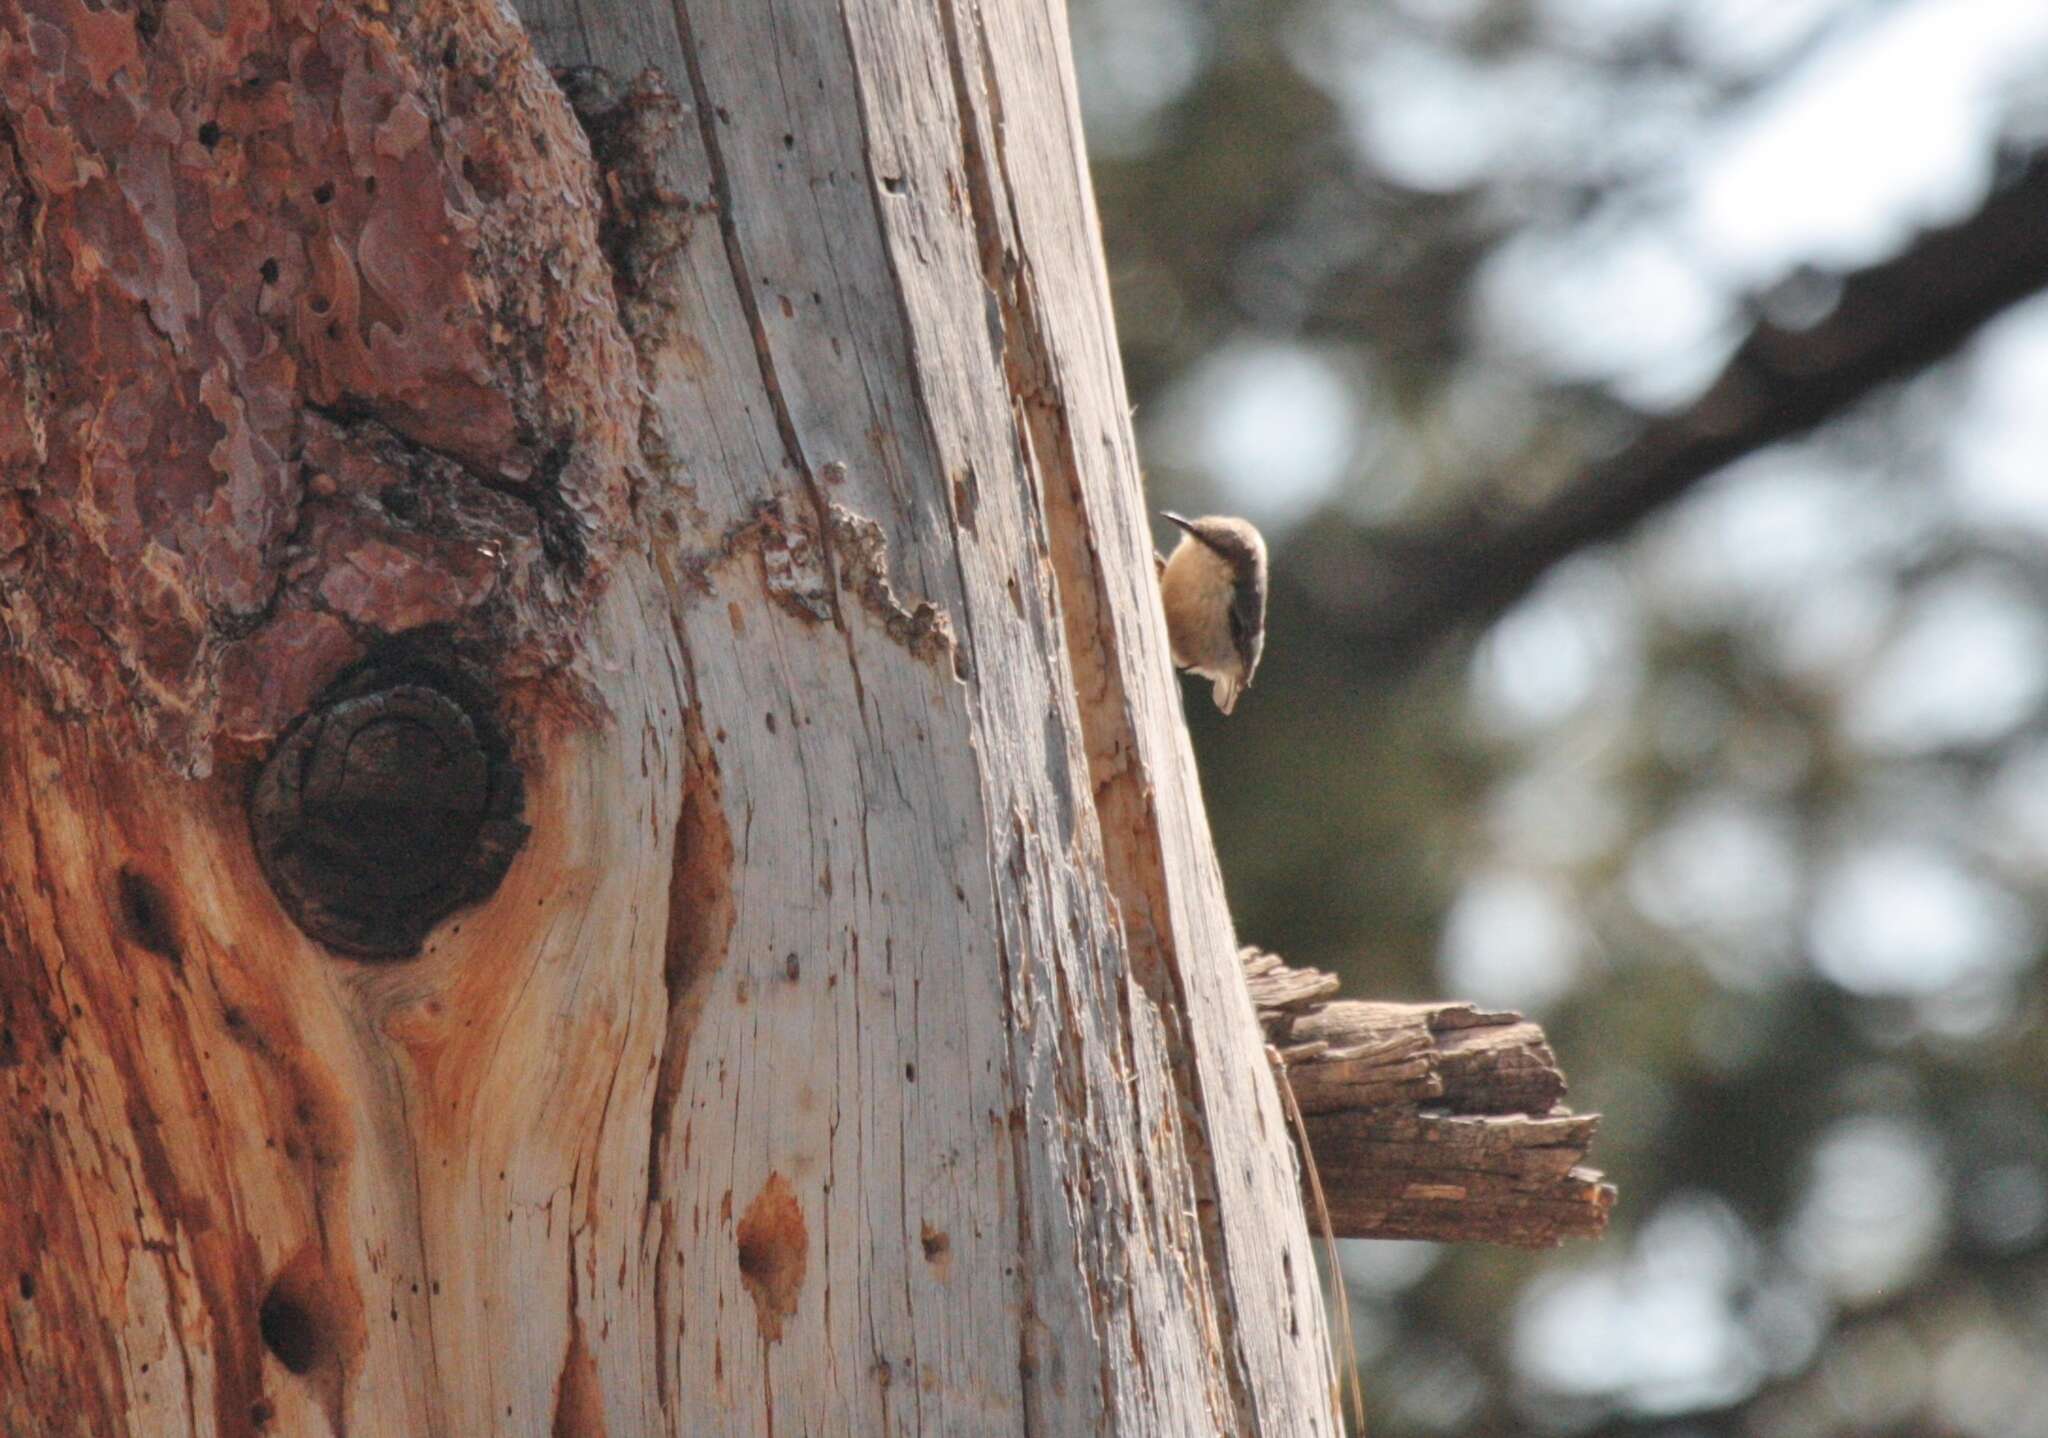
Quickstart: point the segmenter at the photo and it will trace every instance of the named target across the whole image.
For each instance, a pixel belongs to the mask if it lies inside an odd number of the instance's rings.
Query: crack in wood
[[[548,1438],[606,1438],[604,1393],[596,1359],[586,1340],[581,1308],[573,1233],[567,1245],[569,1338],[555,1384],[553,1414]]]
[[[811,476],[794,419],[784,396],[750,268],[735,220],[731,179],[717,127],[719,123],[716,107],[711,103],[686,0],[675,0],[674,7],[683,53],[706,158],[710,168],[713,200],[735,295],[748,322],[755,347],[758,373],[789,463],[808,482]]]

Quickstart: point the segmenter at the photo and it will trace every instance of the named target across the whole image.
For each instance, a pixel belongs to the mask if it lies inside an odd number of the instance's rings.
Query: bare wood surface
[[[1516,1014],[1455,1002],[1409,1004],[1336,1000],[1337,979],[1314,969],[1293,969],[1271,954],[1247,947],[1241,956],[1260,1019],[1294,1089],[1338,1236],[1492,1242],[1521,1247],[1546,1247],[1603,1233],[1616,1191],[1584,1163],[1599,1115],[1575,1115],[1562,1105],[1566,1083],[1541,1029]]]
[[[549,61],[630,75],[651,64],[682,106],[680,123],[653,147],[652,167],[707,216],[674,258],[670,308],[635,335],[665,419],[660,450],[686,474],[732,475],[755,461],[723,434],[722,414],[775,419],[755,447],[781,453],[794,489],[864,514],[886,514],[904,589],[933,601],[962,635],[993,864],[1039,875],[1005,916],[998,968],[1010,1051],[1015,1210],[977,1216],[971,1229],[1024,1255],[1022,1304],[952,1315],[915,1260],[905,1298],[863,1308],[869,1336],[830,1334],[825,1356],[766,1354],[774,1382],[826,1417],[869,1347],[919,1349],[955,1389],[1012,1393],[1038,1432],[1327,1431],[1331,1371],[1290,1153],[1235,968],[1233,940],[1164,638],[1060,11],[1038,4],[687,5],[626,15],[593,0],[530,0],[521,7]],[[920,1008],[862,1040],[907,1051],[1000,1021],[937,1011],[929,984]],[[900,801],[891,737],[932,721],[909,714],[877,726],[859,782],[881,813]],[[932,1151],[964,1151],[974,1136],[928,1100],[900,1164],[911,1187]],[[761,389],[711,395],[692,360],[699,346],[756,356]],[[1053,773],[1066,800],[1028,803],[986,774],[1013,764]],[[883,1414],[915,1409],[943,1430],[988,1419],[895,1388],[878,1399]],[[693,1334],[678,1385],[754,1361]],[[1020,959],[1080,924],[1085,961],[1034,973]],[[861,1250],[836,1246],[831,1291],[862,1292]],[[787,1074],[821,1062],[797,1032],[787,1046]],[[1077,1063],[1102,1087],[1087,1101],[1059,1074]],[[754,497],[699,498],[743,524]],[[848,1134],[833,1146],[872,1167],[875,1153]],[[1058,679],[1035,672],[1029,647],[1057,656]],[[772,750],[758,761],[765,777],[788,763]],[[1015,1375],[988,1365],[1015,1346]],[[972,971],[984,958],[941,946]]]

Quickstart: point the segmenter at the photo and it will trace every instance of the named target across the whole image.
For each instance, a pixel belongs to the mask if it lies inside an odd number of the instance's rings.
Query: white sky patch
[[[1477,309],[1486,332],[1508,351],[1530,355],[1565,379],[1608,383],[1629,402],[1649,408],[1672,407],[1692,397],[1725,360],[1738,328],[1727,292],[1709,281],[1695,262],[1661,228],[1637,224],[1617,233],[1593,236],[1583,231],[1527,232],[1510,239],[1485,263],[1478,280]]]
[[[1696,162],[1682,228],[1693,248],[1727,278],[1747,288],[1769,283],[1785,271],[1789,258],[1830,268],[1864,266],[1896,252],[1922,227],[1955,219],[1973,209],[1985,191],[1998,92],[2048,53],[2048,7],[2029,0],[1923,0],[1887,8],[1830,45],[1765,95]]]
[[[1815,967],[1823,976],[1853,993],[1869,996],[1932,996],[1959,984],[1983,981],[2014,973],[2032,960],[2038,936],[2026,909],[2005,889],[1968,871],[1950,854],[1923,844],[1892,841],[1856,847],[1834,863],[1821,881],[1809,928]]]
[[[1878,751],[1917,752],[1953,745],[1985,744],[2003,737],[2037,711],[2048,692],[2048,625],[2018,582],[1988,575],[1964,574],[1933,584],[1913,600],[1899,632],[1844,701],[1841,720],[1849,737]]]
[[[2048,538],[2048,371],[2048,300],[2035,300],[1994,323],[1974,343],[1969,362],[1969,385],[1961,410],[1946,431],[1948,484],[1965,517],[1991,531],[2015,526]]]
[[[1626,42],[1653,34],[1690,8],[1686,0],[1536,0],[1534,8],[1547,31],[1587,44]]]
[[[1380,171],[1396,182],[1422,190],[1451,191],[1479,182],[1496,167],[1505,127],[1506,98],[1488,89],[1484,70],[1457,54],[1431,44],[1385,39],[1376,47],[1374,55],[1346,91],[1364,101],[1348,106],[1357,139]]]
[[[1565,746],[1548,746],[1527,756],[1527,766],[1504,778],[1487,798],[1486,815],[1488,833],[1497,852],[1511,853],[1544,865],[1566,868],[1586,865],[1622,846],[1630,838],[1627,797],[1600,765],[1589,763]]]
[[[1843,0],[1696,0],[1683,8],[1681,29],[1687,51],[1708,65],[1742,74],[1761,73],[1841,11]],[[1567,5],[1573,0],[1554,0]],[[1607,0],[1611,4],[1627,0]]]
[[[1850,23],[1713,133],[1678,140],[1666,163],[1672,198],[1567,229],[1526,232],[1509,241],[1483,268],[1474,307],[1484,334],[1508,352],[1530,357],[1567,379],[1606,384],[1629,402],[1657,411],[1688,403],[1722,364],[1745,322],[1731,297],[1766,290],[1800,266],[1853,270],[1892,256],[1924,229],[1969,214],[1985,195],[2003,95],[2048,60],[2048,5],[2025,0],[1921,0],[1876,10],[1866,23]],[[1463,183],[1496,169],[1509,148],[1540,144],[1552,111],[1585,126],[1569,87],[1483,85],[1438,73],[1443,63],[1418,59],[1397,66],[1382,56],[1364,135],[1376,163],[1420,168],[1426,178]],[[1797,43],[1841,4],[1702,0],[1685,32],[1694,52],[1744,69],[1741,44],[1715,46],[1712,37],[1738,35],[1767,52]],[[1756,25],[1741,17],[1772,11]]]
[[[1337,95],[1347,116],[1356,146],[1369,156],[1376,171],[1396,183],[1422,191],[1449,192],[1477,185],[1516,165],[1516,157],[1582,140],[1596,122],[1588,107],[1598,96],[1576,69],[1538,52],[1492,63],[1390,30],[1376,30],[1343,72]]]
[[[1820,689],[1840,690],[1865,668],[1884,642],[1900,600],[1888,577],[1867,569],[1830,576],[1811,585],[1796,602],[1784,603],[1774,615],[1768,639],[1774,662],[1783,672]]]
[[[1873,569],[1886,571],[1932,527],[1928,506],[1841,465],[1814,445],[1768,449],[1745,459],[1653,521],[1642,537],[1653,603],[1674,622],[1710,627],[1751,615],[1784,617],[1796,608],[1812,620],[1816,594]]]
[[[1159,112],[1181,97],[1200,74],[1210,44],[1206,16],[1182,0],[1106,0],[1102,3],[1077,5],[1072,12],[1073,51],[1089,146],[1096,154],[1121,155],[1141,153],[1148,147]]]
[[[1447,989],[1485,1005],[1540,1011],[1568,991],[1575,980],[1588,936],[1566,886],[1531,875],[1497,870],[1468,879],[1451,905],[1438,964]]]
[[[1338,105],[1356,147],[1378,173],[1418,189],[1439,191],[1599,162],[1572,157],[1607,156],[1627,171],[1651,156],[1653,179],[1587,223],[1515,234],[1482,267],[1474,293],[1474,320],[1486,344],[1566,381],[1604,384],[1629,403],[1659,411],[1687,404],[1720,367],[1748,322],[1735,297],[1766,290],[1800,267],[1857,268],[1891,256],[1926,228],[1966,215],[1984,196],[2005,99],[2048,66],[2048,4],[2030,0],[1898,0],[1861,12],[1840,0],[1542,0],[1542,22],[1563,44],[1502,59],[1476,59],[1378,11],[1320,10],[1294,28],[1289,52]],[[1233,341],[1209,355],[1176,387],[1179,399],[1200,409],[1185,425],[1147,425],[1156,443],[1182,434],[1181,467],[1203,469],[1247,511],[1284,525],[1355,484],[1371,404],[1357,370],[1285,341]],[[1104,154],[1142,154],[1162,113],[1198,78],[1213,40],[1209,24],[1187,0],[1095,0],[1075,6],[1075,46],[1092,143]],[[2048,439],[2037,358],[1985,364],[1987,423],[1957,425],[1962,497],[1991,524],[2015,520],[2048,532],[2048,486],[2034,461]],[[1717,127],[1701,133],[1681,92],[1617,97],[1586,54],[1674,23],[1681,53],[1731,76],[1765,74],[1819,34],[1815,48]],[[1427,23],[1466,14],[1470,0],[1411,0],[1399,7]]]
[[[1923,1126],[1888,1117],[1862,1116],[1837,1122],[1816,1146],[1804,1192],[1784,1241],[1788,1253],[1801,1268],[1826,1282],[1839,1297],[1852,1303],[1875,1300],[1911,1281],[1939,1252],[1949,1228],[1948,1190],[1940,1165],[1937,1137]]]
[[[1654,922],[1679,932],[1698,932],[1712,942],[1701,959],[1722,981],[1748,986],[1783,974],[1790,960],[1782,942],[1772,942],[1788,922],[1801,895],[1803,870],[1796,832],[1787,817],[1729,794],[1707,796],[1682,808],[1668,823],[1637,847],[1627,870],[1627,893],[1638,911]]]
[[[1312,511],[1354,466],[1358,448],[1358,377],[1314,350],[1295,344],[1237,341],[1205,358],[1166,398],[1154,427],[1156,451],[1173,466],[1207,474],[1227,494],[1233,509],[1263,526],[1282,527]]]
[[[1443,1244],[1402,1240],[1339,1239],[1338,1244],[1339,1259],[1347,1286],[1356,1295],[1390,1297],[1410,1289],[1430,1272],[1442,1258]]]
[[[1608,558],[1584,554],[1558,567],[1529,595],[1499,619],[1480,643],[1473,659],[1472,690],[1482,722],[1502,733],[1531,730],[1558,724],[1597,698],[1618,700],[1630,692],[1640,668],[1639,637],[1625,579]]]
[[[1725,1205],[1700,1195],[1680,1195],[1666,1202],[1639,1233],[1626,1259],[1602,1258],[1570,1272],[1540,1279],[1527,1289],[1513,1320],[1512,1351],[1517,1370],[1541,1389],[1582,1398],[1607,1398],[1641,1414],[1678,1413],[1735,1402],[1756,1389],[1765,1369],[1735,1303],[1756,1268],[1755,1241]]]

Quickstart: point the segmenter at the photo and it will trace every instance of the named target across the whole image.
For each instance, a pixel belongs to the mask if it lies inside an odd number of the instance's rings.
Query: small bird
[[[1173,659],[1178,666],[1213,680],[1212,698],[1221,712],[1230,715],[1240,694],[1250,686],[1262,653],[1267,592],[1267,552],[1262,536],[1250,523],[1235,517],[1209,516],[1191,519],[1163,510],[1160,515],[1185,532],[1171,556],[1160,561],[1159,576]]]

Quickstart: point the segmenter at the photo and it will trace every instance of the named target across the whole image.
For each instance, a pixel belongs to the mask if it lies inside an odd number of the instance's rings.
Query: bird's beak
[[[1194,532],[1191,521],[1177,513],[1169,511],[1158,511],[1160,516],[1192,536]]]
[[[1221,713],[1227,716],[1231,714],[1243,687],[1238,681],[1227,677],[1218,677],[1213,681],[1212,696],[1214,702]]]

